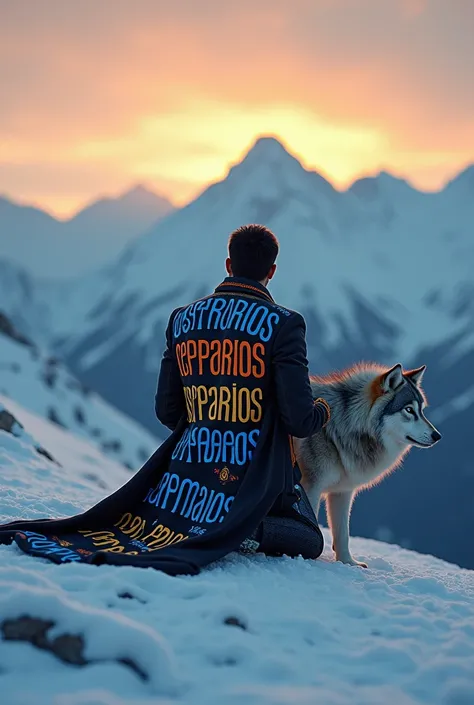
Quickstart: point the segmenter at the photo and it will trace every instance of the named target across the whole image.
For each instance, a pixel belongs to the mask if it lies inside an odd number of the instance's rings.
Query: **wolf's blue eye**
[[[405,406],[405,411],[410,414],[413,415],[415,414],[413,407],[409,406],[407,406],[406,408]]]

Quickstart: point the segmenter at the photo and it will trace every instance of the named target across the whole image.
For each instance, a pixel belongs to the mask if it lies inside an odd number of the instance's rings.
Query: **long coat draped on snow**
[[[325,404],[313,402],[308,377],[304,320],[301,315],[276,305],[265,286],[251,280],[229,277],[211,295],[173,312],[168,325],[155,405],[158,418],[173,431],[169,437],[126,484],[81,515],[57,520],[17,521],[0,527],[0,543],[16,542],[25,552],[61,563],[75,561],[156,568],[170,574],[197,573],[200,568],[236,549],[247,539],[268,513],[291,516],[297,496],[294,486],[298,471],[292,449],[291,436],[304,437],[318,431],[327,420]]]

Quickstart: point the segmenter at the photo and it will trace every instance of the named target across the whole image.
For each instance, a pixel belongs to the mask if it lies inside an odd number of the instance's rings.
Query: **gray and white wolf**
[[[352,558],[349,547],[349,518],[353,500],[358,491],[376,484],[399,465],[412,446],[428,448],[440,440],[441,435],[424,414],[426,398],[421,388],[421,382],[426,366],[404,372],[401,363],[389,369],[372,363],[362,363],[349,369],[323,377],[312,377],[311,384],[314,398],[325,397],[331,408],[331,419],[320,432],[306,439],[294,439],[295,452],[302,475],[302,482],[317,516],[321,498],[325,498],[329,525],[331,529],[336,560],[353,565],[368,567]]]

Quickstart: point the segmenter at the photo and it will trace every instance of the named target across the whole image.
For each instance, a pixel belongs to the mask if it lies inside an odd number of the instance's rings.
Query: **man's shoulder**
[[[284,318],[283,320],[291,318],[295,319],[299,318],[301,319],[304,317],[300,313],[295,310],[285,307],[275,302],[269,304],[274,310],[281,314]]]

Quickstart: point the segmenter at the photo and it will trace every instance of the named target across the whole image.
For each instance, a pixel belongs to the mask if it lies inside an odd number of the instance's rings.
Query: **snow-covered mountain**
[[[132,470],[137,470],[155,450],[159,443],[158,439],[138,423],[112,407],[99,396],[72,376],[56,358],[43,352],[16,330],[7,317],[0,313],[0,393],[19,403],[61,427],[69,430],[78,436],[87,440],[104,454]]]
[[[152,225],[172,211],[173,207],[168,200],[139,185],[115,198],[103,198],[86,207],[69,220],[60,221],[40,209],[19,205],[0,195],[0,257],[18,265],[37,276],[59,279],[81,276],[102,266],[121,253],[126,246]]]
[[[474,573],[435,559],[376,541],[354,538],[354,550],[368,562],[368,571],[334,562],[329,536],[325,530],[326,549],[318,561],[232,554],[195,576],[171,577],[157,571],[76,563],[58,565],[24,554],[13,546],[0,546],[0,688],[4,705],[141,705],[177,702],[183,705],[289,705],[295,703],[305,705],[469,705],[474,699],[474,638]],[[0,523],[17,519],[69,516],[86,509],[129,479],[125,470],[80,439],[0,396],[0,418],[4,408],[25,427],[13,426],[13,433],[0,429]],[[57,462],[37,453],[38,442]]]
[[[167,217],[126,248],[121,257],[68,291],[53,296],[41,287],[44,318],[23,315],[37,340],[45,329],[56,338],[56,348],[78,378],[97,390],[110,402],[152,429],[156,428],[152,404],[167,319],[172,309],[209,292],[223,276],[228,233],[244,222],[263,222],[274,230],[282,244],[279,268],[270,289],[277,300],[302,312],[307,319],[310,366],[314,373],[322,373],[366,358],[389,364],[428,365],[425,386],[431,405],[429,414],[443,434],[443,441],[430,451],[412,451],[402,470],[356,501],[352,524],[356,533],[373,537],[378,531],[394,540],[472,567],[474,559],[467,537],[474,529],[474,471],[468,431],[474,423],[474,281],[474,168],[467,169],[438,193],[422,193],[387,173],[362,179],[341,193],[317,173],[305,169],[275,138],[258,140],[243,161],[232,168],[224,180],[209,187],[192,203]]]

